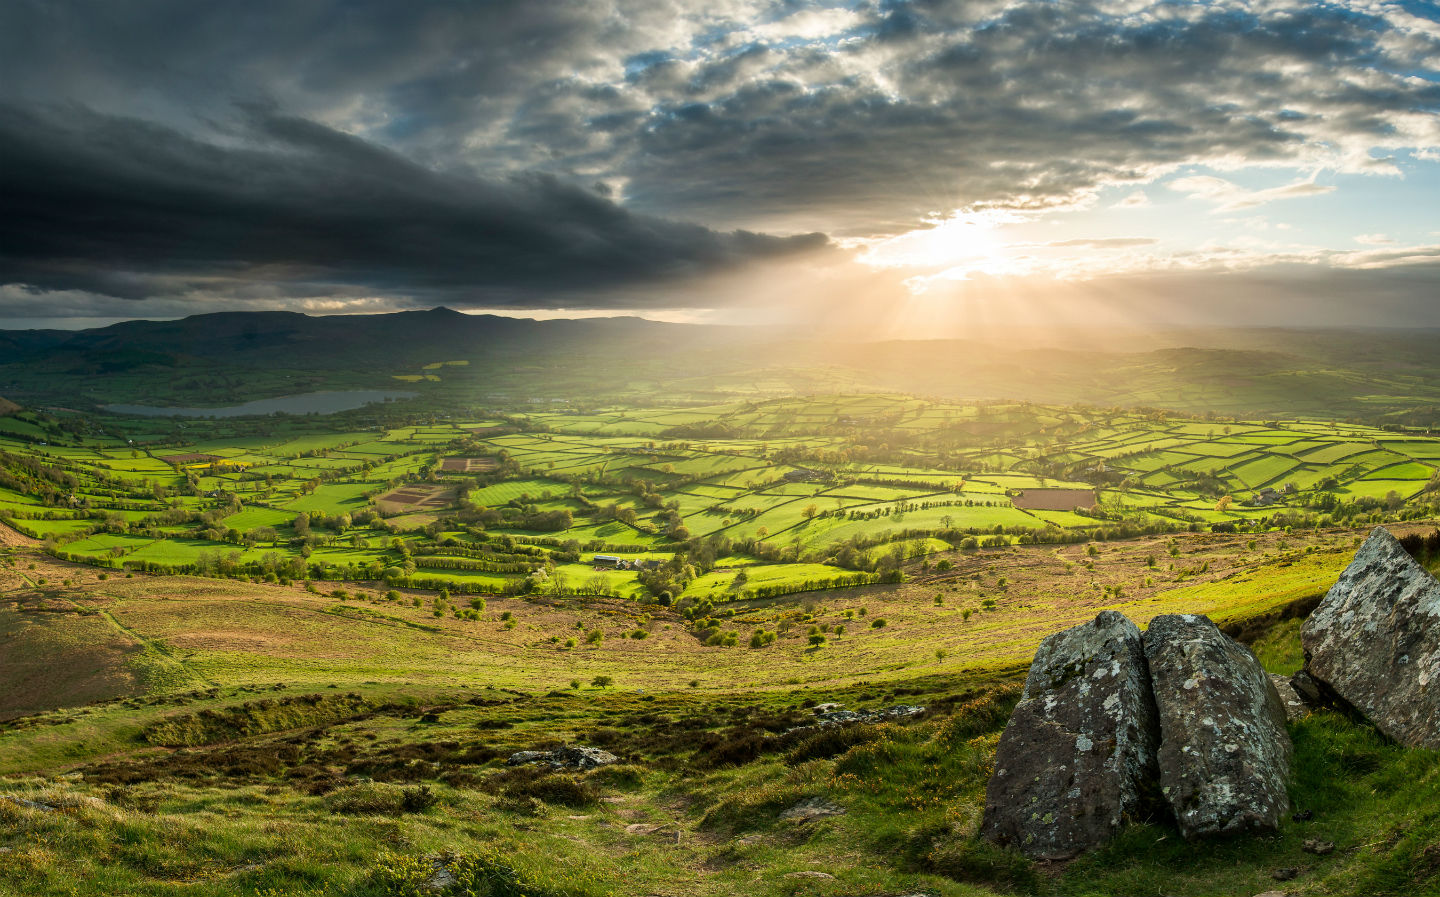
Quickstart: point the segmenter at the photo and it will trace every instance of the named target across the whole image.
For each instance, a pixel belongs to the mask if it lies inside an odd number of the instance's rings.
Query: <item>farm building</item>
[[[595,566],[611,566],[618,567],[622,566],[624,562],[622,558],[612,555],[596,555],[593,560]]]

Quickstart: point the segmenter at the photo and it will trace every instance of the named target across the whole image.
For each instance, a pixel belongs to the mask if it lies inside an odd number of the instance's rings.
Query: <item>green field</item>
[[[894,395],[847,395],[709,404],[691,408],[626,408],[592,413],[526,412],[501,418],[502,431],[478,436],[443,418],[346,430],[344,419],[191,422],[166,437],[145,433],[152,420],[98,426],[82,417],[24,412],[5,419],[30,430],[0,431],[0,516],[65,556],[126,569],[197,572],[204,558],[237,557],[244,575],[290,579],[370,578],[377,586],[407,585],[495,594],[576,590],[574,574],[600,553],[653,551],[645,562],[664,570],[607,572],[603,580],[611,594],[674,598],[708,588],[713,556],[736,554],[753,563],[794,568],[769,584],[800,589],[818,567],[832,576],[896,576],[894,555],[999,544],[1054,544],[1155,533],[1235,528],[1250,531],[1409,519],[1433,512],[1440,441],[1422,433],[1307,420],[1191,419],[1179,414],[1005,403],[947,403]],[[1022,490],[1092,489],[1099,503],[1026,511],[1011,502]],[[438,504],[375,508],[372,498],[406,485],[446,497]],[[491,457],[501,469],[476,475],[442,471],[438,461],[451,455]],[[177,467],[160,459],[196,456],[244,460],[249,466],[212,469],[204,461]],[[688,426],[723,430],[726,436],[663,436]],[[336,550],[364,544],[366,560],[344,562]],[[123,548],[95,542],[97,532],[128,537]],[[745,597],[744,589],[716,596],[723,602]],[[415,564],[412,555],[448,557]],[[256,533],[278,537],[257,546]]]

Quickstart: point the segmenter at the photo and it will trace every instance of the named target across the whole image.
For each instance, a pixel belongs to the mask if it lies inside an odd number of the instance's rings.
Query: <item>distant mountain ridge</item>
[[[314,316],[284,311],[206,313],[171,321],[126,321],[101,328],[75,331],[46,330],[0,331],[0,353],[9,362],[73,360],[83,370],[102,372],[141,364],[164,365],[200,358],[219,365],[242,360],[246,364],[263,364],[271,355],[291,365],[298,361],[318,367],[350,366],[357,353],[383,352],[389,361],[433,361],[437,352],[473,353],[479,346],[497,354],[555,348],[563,344],[596,339],[644,339],[668,331],[687,329],[685,325],[663,324],[632,317],[542,321],[486,315],[469,315],[443,307],[428,310],[369,315]]]

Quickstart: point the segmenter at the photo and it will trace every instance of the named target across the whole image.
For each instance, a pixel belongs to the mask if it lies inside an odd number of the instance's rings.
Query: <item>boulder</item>
[[[1287,788],[1292,748],[1286,728],[1286,707],[1263,667],[1249,650],[1221,632],[1208,617],[1188,614],[1156,616],[1145,633],[1144,643],[1161,730],[1158,761],[1161,790],[1173,810],[1179,830],[1187,838],[1276,830],[1289,810]]]
[[[1328,691],[1365,716],[1380,732],[1406,746],[1440,749],[1440,583],[1415,561],[1384,527],[1377,527],[1357,552],[1353,560],[1302,627],[1301,636],[1307,659],[1306,672]]]
[[[1152,799],[1158,726],[1138,627],[1118,612],[1103,611],[1093,620],[1044,639],[1029,670],[1022,697],[999,741],[994,772],[988,785],[981,835],[998,844],[1011,846],[1034,858],[1065,859],[1107,841],[1129,819],[1146,815]]]

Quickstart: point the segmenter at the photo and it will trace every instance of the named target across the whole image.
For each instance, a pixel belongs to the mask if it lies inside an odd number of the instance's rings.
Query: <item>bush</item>
[[[1004,728],[1019,700],[1021,690],[1018,686],[992,692],[958,707],[942,726],[939,736],[941,742],[952,745],[995,732]]]
[[[871,629],[877,629],[887,626],[887,622],[885,618],[877,618],[871,622]]]
[[[785,755],[785,762],[792,766],[812,760],[829,759],[845,752],[857,745],[874,741],[881,737],[881,733],[873,725],[837,725],[824,727],[807,735]]]
[[[397,786],[380,783],[363,783],[338,789],[324,797],[324,805],[332,813],[359,815],[395,815],[404,809],[404,793],[410,789],[403,789]]]
[[[401,808],[404,812],[415,813],[420,812],[436,804],[439,798],[427,784],[411,788],[405,788],[401,795]]]
[[[599,795],[598,788],[592,783],[573,776],[557,774],[531,767],[516,775],[507,775],[507,781],[501,788],[502,794],[511,801],[522,802],[528,799],[538,800],[547,804],[569,807],[585,807],[597,802]]]

